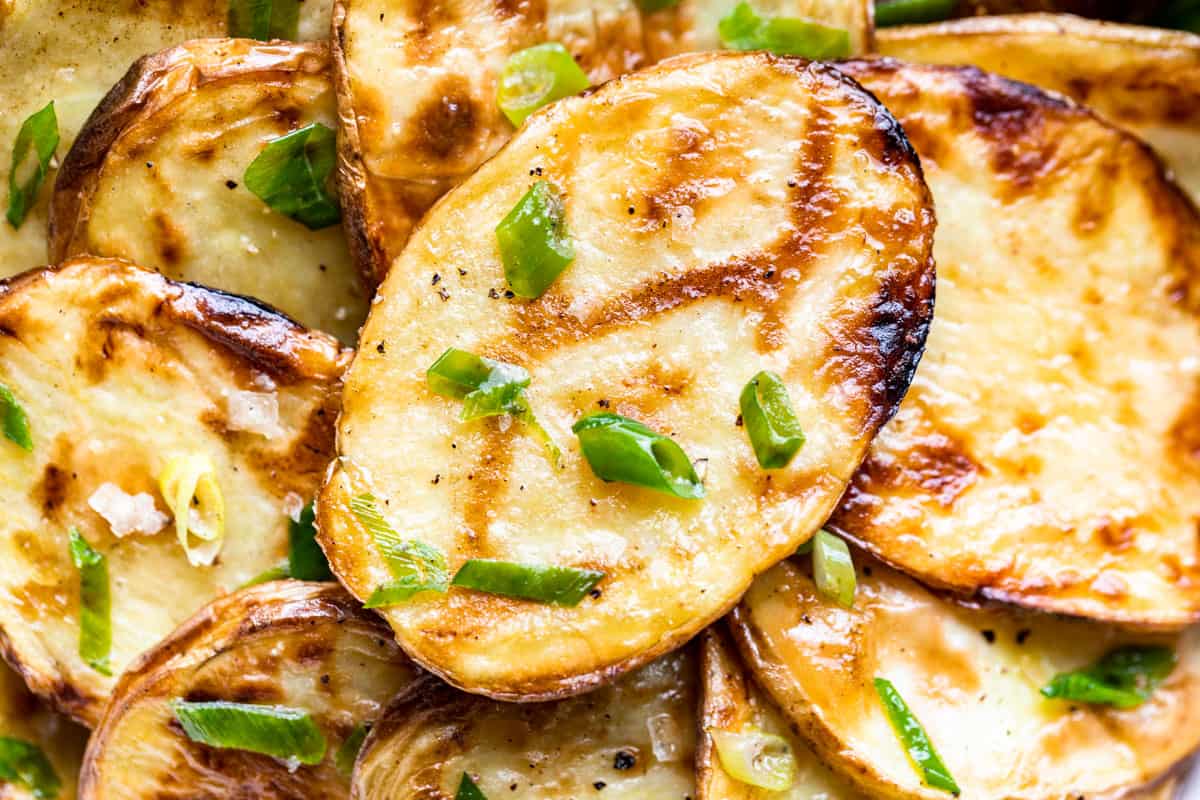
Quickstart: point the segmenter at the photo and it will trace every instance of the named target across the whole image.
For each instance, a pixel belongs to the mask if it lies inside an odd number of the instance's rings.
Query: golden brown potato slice
[[[332,452],[340,374],[348,356],[331,337],[307,330],[244,299],[172,281],[115,259],[75,259],[58,271],[34,271],[0,285],[0,378],[24,410],[33,442],[29,453],[8,439],[0,439],[0,502],[6,510],[0,528],[0,638],[7,656],[33,690],[81,721],[94,726],[116,678],[134,658],[160,640],[199,607],[278,563],[288,552],[288,519],[283,507],[312,497]],[[157,484],[167,467],[192,456],[207,460],[224,503],[224,543],[211,566],[190,564]],[[111,678],[92,668],[80,657],[80,577],[68,551],[68,530],[74,526],[107,560],[112,609]],[[206,498],[197,510],[207,518],[215,503]]]
[[[337,126],[327,47],[324,43],[267,45],[245,40],[213,39],[191,42],[139,60],[87,122],[58,173],[51,213],[51,258],[55,263],[74,253],[120,256],[172,277],[264,300],[307,325],[336,333],[342,341],[352,343],[366,312],[366,302],[339,225],[315,231],[276,212],[241,184],[247,167],[271,140],[313,123]]]
[[[518,800],[566,800],[595,796],[613,800],[684,800],[695,796],[693,765],[696,734],[697,676],[694,656],[690,649],[672,653],[601,689],[580,697],[540,704],[504,704],[459,692],[429,676],[395,699],[366,741],[355,769],[352,797],[356,800],[400,800],[454,797],[465,772],[488,797]]]
[[[1142,143],[1067,101],[974,69],[908,65],[884,60],[843,66],[895,112],[918,151],[939,212],[935,252],[939,276],[937,313],[923,364],[897,417],[881,432],[831,524],[886,560],[932,584],[1043,609],[1143,626],[1178,629],[1200,615],[1200,553],[1195,526],[1200,513],[1200,292],[1193,281],[1200,271],[1200,222],[1194,209]]]
[[[865,796],[819,760],[805,741],[797,737],[780,711],[749,677],[723,628],[715,626],[704,632],[701,647],[701,671],[702,701],[696,763],[698,800],[811,800],[818,797],[833,800],[865,800]],[[754,786],[730,776],[723,767],[712,737],[713,731],[760,732],[782,737],[788,743],[796,765],[795,780],[788,790],[774,790]]]
[[[86,731],[68,720],[52,712],[30,693],[18,675],[6,666],[0,663],[0,737],[11,737],[36,746],[50,762],[60,786],[58,793],[50,796],[50,800],[73,800],[76,796],[76,783],[87,739]],[[6,800],[34,800],[37,796],[28,785],[18,782],[7,783],[0,778],[0,796]]]
[[[319,512],[322,543],[338,576],[362,600],[392,577],[386,562],[348,503],[369,492],[395,530],[446,553],[450,574],[470,558],[485,558],[598,570],[607,574],[593,595],[574,607],[543,605],[458,589],[381,609],[410,655],[457,686],[503,699],[543,699],[580,692],[680,645],[729,608],[755,575],[791,552],[825,520],[874,434],[899,401],[917,361],[932,308],[932,210],[909,146],[882,106],[829,67],[759,54],[716,53],[681,57],[545,109],[530,119],[505,150],[439,204],[420,228],[378,296],[349,376],[339,434],[341,459],[323,489]],[[671,434],[690,458],[707,464],[706,499],[688,500],[595,477],[570,429],[581,416],[605,408]],[[507,298],[494,227],[528,190],[534,174],[560,187],[576,256],[547,292],[533,302]],[[538,439],[496,417],[466,425],[458,419],[463,405],[432,393],[424,372],[450,346],[521,365],[532,375],[528,401],[565,455],[556,469]],[[738,417],[739,395],[751,377],[766,367],[782,375],[809,440],[786,469],[768,473],[759,467]]]
[[[871,797],[946,799],[949,793],[925,787],[892,729],[873,685],[875,677],[890,679],[924,729],[965,797],[1040,800],[1111,795],[1149,783],[1186,757],[1200,742],[1200,631],[1191,630],[1179,637],[1140,638],[1111,626],[997,607],[969,608],[939,597],[902,574],[859,555],[858,588],[853,610],[821,598],[808,572],[787,561],[757,579],[731,618],[739,647],[758,680],[827,761],[859,783]],[[1127,710],[1043,698],[1039,690],[1057,674],[1087,666],[1115,647],[1133,643],[1171,644],[1177,648],[1178,665],[1143,705]]]
[[[114,692],[112,703],[90,741],[81,777],[80,796],[86,800],[136,800],[169,797],[209,800],[246,797],[269,799],[333,799],[349,797],[352,743],[347,748],[339,771],[338,752],[357,727],[373,723],[391,697],[413,683],[420,674],[401,653],[378,618],[366,611],[337,585],[284,581],[264,584],[222,598],[205,607],[128,671]],[[176,699],[278,705],[309,712],[327,743],[325,758],[318,764],[293,767],[269,756],[193,742],[183,732],[169,704]]]
[[[876,42],[880,53],[916,62],[947,64],[969,64],[1061,93],[1087,104],[1109,120],[1138,134],[1153,146],[1194,200],[1200,200],[1200,35],[1086,20],[1070,16],[1028,15],[957,20],[937,25],[908,27],[881,31]]]

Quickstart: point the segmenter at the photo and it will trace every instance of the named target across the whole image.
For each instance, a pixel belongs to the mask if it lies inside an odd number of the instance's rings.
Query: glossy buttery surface
[[[39,747],[49,760],[62,784],[62,789],[55,800],[73,800],[76,796],[76,783],[87,739],[85,730],[49,710],[42,702],[30,694],[19,676],[6,666],[0,664],[0,736],[19,739]],[[4,800],[34,800],[35,796],[29,788],[22,784],[0,781],[0,797]]]
[[[1196,530],[1200,509],[1200,294],[1200,218],[1140,142],[1099,121],[1086,111],[1031,88],[966,68],[904,66],[896,62],[855,62],[843,67],[896,112],[918,152],[938,210],[935,255],[938,267],[937,311],[924,359],[900,411],[876,441],[831,524],[889,561],[932,583],[1047,610],[1164,628],[1178,628],[1200,615],[1200,568]]]
[[[0,629],[6,657],[22,672],[32,688],[84,722],[95,725],[115,680],[92,669],[79,657],[79,575],[68,554],[68,529],[73,525],[108,561],[112,601],[112,668],[115,675],[204,604],[278,563],[287,553],[288,529],[283,504],[289,493],[310,499],[332,453],[333,423],[344,356],[333,337],[311,332],[247,302],[208,290],[171,283],[157,274],[115,261],[80,258],[58,272],[34,271],[0,287],[0,381],[10,388],[27,413],[34,447],[28,454],[6,439],[0,440],[0,502],[6,510],[0,528]],[[171,523],[154,535],[133,534],[118,539],[87,501],[102,484],[112,482],[128,493],[150,492],[160,513],[170,511],[157,489],[157,478],[172,457],[196,454],[207,456],[214,466],[227,513],[225,546],[214,566],[190,566]],[[279,431],[271,437],[233,428],[230,409],[235,390],[276,395]]]
[[[905,142],[881,105],[828,68],[761,55],[710,54],[673,60],[539,112],[505,150],[435,208],[380,291],[349,378],[339,432],[340,460],[322,493],[321,538],[337,574],[360,599],[391,578],[386,564],[347,506],[352,496],[371,491],[395,529],[445,551],[452,571],[472,556],[595,569],[607,574],[596,595],[569,609],[460,590],[422,597],[382,610],[411,656],[463,688],[500,697],[534,699],[578,692],[681,644],[731,606],[756,574],[795,549],[824,521],[873,435],[905,391],[931,314],[933,219],[924,185]],[[706,473],[706,499],[691,501],[595,478],[569,428],[582,415],[604,409],[634,418],[672,436]],[[533,302],[505,298],[494,228],[537,175],[560,186],[577,257],[545,295]],[[460,403],[432,394],[424,371],[449,346],[520,364],[532,373],[531,406],[565,454],[556,469],[533,436],[499,418],[463,424]],[[764,367],[782,375],[809,440],[787,468],[768,474],[759,467],[738,417],[738,397],[745,383]]]
[[[349,797],[350,776],[335,769],[334,754],[358,724],[374,722],[391,696],[409,686],[418,675],[379,622],[336,585],[285,581],[265,584],[222,598],[204,609],[141,660],[116,689],[112,705],[90,743],[82,774],[80,796],[84,800],[183,800],[218,800],[236,798],[336,800]],[[320,764],[289,769],[286,763],[264,755],[211,747],[188,740],[175,720],[168,703],[176,697],[198,702],[215,700],[284,706],[307,710],[327,740],[326,757]]]
[[[51,252],[54,263],[76,252],[123,257],[171,277],[258,298],[310,326],[335,333],[343,342],[352,343],[367,306],[339,224],[316,231],[273,211],[242,184],[244,171],[270,141],[314,122],[336,127],[327,47],[322,43],[266,45],[245,40],[209,39],[175,47],[139,61],[90,118],[58,174],[51,216]]]
[[[870,796],[945,798],[945,792],[924,787],[889,723],[871,681],[876,677],[890,679],[919,720],[966,797],[1045,800],[1116,793],[1155,780],[1200,744],[1200,647],[1195,630],[1173,639],[1141,639],[1108,626],[1002,609],[970,609],[939,598],[907,577],[859,555],[858,592],[851,610],[820,598],[809,575],[793,562],[783,562],[755,582],[734,614],[734,630],[744,655],[759,681],[812,741],[820,754],[860,783]],[[1089,665],[1113,647],[1134,642],[1158,642],[1176,645],[1180,663],[1147,703],[1127,712],[1043,698],[1038,691],[1057,673]]]
[[[520,800],[569,800],[592,796],[621,800],[685,800],[695,795],[693,771],[697,694],[696,662],[691,650],[674,652],[603,688],[578,698],[537,704],[505,704],[463,694],[429,677],[398,698],[366,742],[355,771],[353,797],[357,800],[400,800],[454,797],[463,773],[469,773],[487,797]]]

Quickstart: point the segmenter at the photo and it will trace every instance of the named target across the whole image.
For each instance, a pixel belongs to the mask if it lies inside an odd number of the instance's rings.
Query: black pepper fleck
[[[431,285],[436,286],[440,282],[441,278],[440,274],[434,273],[431,280]]]
[[[636,757],[631,753],[622,749],[615,754],[613,766],[616,770],[621,771],[628,770],[634,767],[636,763]]]
[[[225,183],[226,187],[231,190],[238,188],[238,183],[232,180],[227,180]]]
[[[996,638],[995,632],[989,629],[981,630],[982,637],[990,644],[994,643]]]

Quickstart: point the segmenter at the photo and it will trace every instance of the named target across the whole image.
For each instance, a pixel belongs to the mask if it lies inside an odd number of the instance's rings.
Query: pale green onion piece
[[[722,769],[731,777],[745,784],[774,791],[784,791],[790,788],[795,780],[797,768],[795,757],[788,742],[782,737],[759,730],[747,730],[736,732],[709,728],[709,734],[717,751]]]
[[[374,497],[369,494],[362,494],[350,499],[350,508],[364,528],[369,532],[395,579],[376,589],[365,605],[370,609],[403,602],[422,592],[430,591],[444,593],[450,584],[446,556],[436,548],[415,540],[404,540],[382,515]]]
[[[815,582],[818,590],[823,596],[846,607],[852,607],[856,589],[856,575],[851,555],[848,547],[842,539],[824,530],[819,530],[812,540],[813,569]]]
[[[719,34],[724,47],[737,50],[764,50],[780,55],[800,56],[811,59],[826,60],[850,56],[850,37],[848,31],[797,18],[781,17],[760,17],[747,2],[742,2],[719,22]]]
[[[545,43],[518,51],[509,57],[500,75],[497,92],[497,102],[501,110],[514,126],[519,126],[532,113],[543,106],[562,98],[576,94],[589,87],[590,82],[587,76],[564,46],[558,43]]]
[[[489,593],[561,606],[576,606],[606,574],[595,570],[566,567],[524,564],[485,559],[471,559],[464,563],[454,577],[452,585]]]
[[[748,382],[742,391],[739,402],[743,423],[760,466],[766,469],[779,469],[785,467],[804,444],[805,438],[781,378],[773,372],[761,371]]]
[[[648,13],[652,13],[674,7],[678,5],[681,0],[636,0],[636,4],[642,12]]]
[[[681,447],[669,437],[654,431],[638,421],[608,412],[601,412],[582,417],[572,428],[579,439],[582,451],[593,471],[601,480],[623,482],[652,489],[687,499],[699,499],[705,496],[704,487],[691,461]]]
[[[575,253],[572,240],[566,226],[565,203],[559,190],[550,182],[542,180],[536,182],[496,227],[496,236],[507,282],[515,295],[527,299],[535,299],[541,296],[574,259]]]
[[[264,706],[223,701],[191,702],[177,699],[170,704],[173,712],[189,739],[214,747],[247,751],[314,766],[323,760],[327,747],[325,738],[307,711],[281,706]]]
[[[109,660],[112,638],[110,585],[106,557],[93,549],[73,526],[69,531],[69,549],[73,564],[80,574],[80,627],[79,650],[80,657],[97,672],[107,676],[111,675]]]
[[[227,27],[229,36],[237,38],[248,38],[266,41],[277,39],[284,40],[296,40],[298,36],[299,13],[301,0],[230,0],[228,10]]]
[[[896,735],[927,786],[949,792],[957,797],[960,793],[960,789],[941,759],[923,727],[890,681],[882,678],[875,678],[874,685]]]
[[[9,179],[9,201],[6,216],[12,228],[19,228],[31,208],[35,205],[40,188],[44,180],[60,140],[54,102],[52,101],[24,121],[14,142]]]
[[[26,451],[32,451],[33,446],[28,419],[23,407],[6,385],[0,383],[0,411],[3,415],[3,430],[5,437]]]
[[[1177,662],[1177,656],[1171,648],[1160,646],[1143,646],[1131,645],[1112,650],[1096,663],[1080,670],[1058,674],[1040,691],[1045,697],[1125,709],[1137,707],[1149,699],[1158,685],[1171,673]]]
[[[917,24],[935,22],[949,17],[957,4],[957,0],[884,0],[875,3],[875,27],[886,27],[909,24]]]
[[[355,726],[335,753],[335,767],[343,776],[350,776],[364,741],[369,731],[370,726],[366,724],[360,724]]]
[[[455,795],[455,800],[487,800],[487,797],[470,776],[464,772],[461,777],[459,785]]]
[[[275,211],[298,221],[313,231],[339,223],[340,211],[336,197],[329,189],[330,177],[336,162],[335,133],[329,128],[317,122],[269,142],[246,170],[243,179],[247,188]]]
[[[238,587],[240,589],[248,588],[254,586],[273,581],[286,579],[290,577],[290,570],[287,562],[283,562],[259,573]]]
[[[194,453],[172,457],[158,477],[160,494],[173,513],[178,540],[192,566],[211,566],[223,546],[225,535],[225,506],[214,466],[206,455]]]

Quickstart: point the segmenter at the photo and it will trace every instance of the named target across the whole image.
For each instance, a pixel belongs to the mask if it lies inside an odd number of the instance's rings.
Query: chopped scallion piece
[[[519,126],[532,113],[543,106],[555,101],[581,92],[590,85],[589,79],[564,46],[558,43],[545,43],[518,51],[509,57],[500,75],[497,93],[497,103],[504,114],[514,126]]]
[[[960,789],[941,759],[920,722],[916,718],[892,683],[885,679],[876,677],[874,684],[895,733],[927,786],[949,792],[957,797],[960,793]]]
[[[759,16],[748,3],[742,2],[720,20],[718,30],[724,47],[737,50],[764,50],[781,55],[789,55],[821,60],[841,58],[850,55],[850,38],[848,30],[830,27],[799,18]]]
[[[444,593],[449,586],[449,575],[445,555],[435,548],[422,542],[403,539],[382,515],[374,497],[368,493],[350,499],[351,510],[373,539],[387,563],[395,580],[376,589],[365,605],[369,608],[381,607],[406,601],[418,593],[429,591]]]
[[[326,558],[316,539],[315,515],[313,505],[309,503],[301,512],[298,520],[289,520],[289,556],[288,571],[291,578],[307,581],[329,581],[334,579]]]
[[[765,469],[780,469],[787,465],[806,441],[781,378],[773,372],[761,371],[745,385],[740,397],[740,409],[744,425],[759,464]]]
[[[0,735],[0,780],[10,783],[22,785],[30,790],[35,798],[57,798],[61,790],[61,780],[43,751],[35,745],[27,741]]]
[[[326,750],[326,739],[307,711],[281,706],[264,706],[223,701],[195,702],[176,700],[170,703],[173,712],[189,739],[214,747],[249,751],[313,766],[323,760]]]
[[[954,10],[958,0],[883,0],[875,4],[875,23],[877,27],[886,27],[909,24],[917,24],[934,22],[948,18]]]
[[[223,496],[216,478],[215,468],[206,456],[199,454],[190,454],[172,458],[159,476],[159,488],[164,500],[173,513],[178,538],[191,566],[210,566],[223,546],[225,531],[224,519],[225,513]]]
[[[368,724],[358,724],[353,729],[335,753],[335,767],[342,775],[347,776],[351,775],[357,757],[370,728]]]
[[[584,455],[596,475],[603,480],[623,482],[656,490],[687,499],[704,498],[705,491],[692,463],[679,445],[671,439],[634,420],[608,412],[600,412],[581,418],[571,429],[577,434]]]
[[[461,777],[459,785],[455,795],[455,800],[487,800],[487,797],[470,776],[464,772]]]
[[[790,788],[795,780],[797,765],[790,745],[782,737],[759,730],[748,730],[740,732],[711,729],[708,732],[716,748],[722,768],[729,776],[743,783],[773,791],[784,791]]]
[[[0,382],[0,405],[3,415],[3,430],[5,437],[26,451],[32,451],[33,445],[29,427],[28,418],[22,406],[7,386]]]
[[[605,578],[605,573],[594,570],[554,566],[524,564],[484,559],[471,559],[464,563],[453,578],[452,585],[505,596],[564,606],[576,606],[601,579]]]
[[[813,568],[815,582],[818,590],[823,596],[847,607],[852,607],[856,589],[856,575],[849,549],[843,540],[826,530],[819,530],[812,540]]]
[[[1169,0],[1151,18],[1149,24],[1163,27],[1189,31],[1195,33],[1200,33],[1200,0]]]
[[[540,297],[576,256],[565,222],[565,205],[557,188],[546,180],[536,182],[497,226],[496,233],[506,279],[515,295],[528,299]]]
[[[106,676],[111,675],[109,660],[112,637],[110,588],[106,557],[93,549],[73,526],[69,531],[69,549],[73,564],[80,574],[80,627],[79,650],[80,657],[97,672]]]
[[[268,582],[286,579],[290,577],[289,565],[285,562],[265,570],[238,587],[240,589],[247,588]]]
[[[299,9],[301,0],[230,0],[228,11],[227,26],[229,36],[239,38],[248,38],[266,41],[275,39],[294,40],[298,38]]]
[[[9,200],[6,217],[12,228],[19,228],[36,201],[39,190],[44,180],[60,140],[54,102],[52,101],[44,107],[27,118],[23,123],[14,142],[9,180]]]
[[[335,196],[330,191],[328,184],[336,161],[335,136],[331,129],[319,123],[314,123],[269,142],[245,171],[243,180],[247,188],[275,211],[299,221],[310,229],[315,230],[337,224],[340,219],[340,210]]]
[[[1111,706],[1120,709],[1129,709],[1140,705],[1150,698],[1156,688],[1174,669],[1177,658],[1173,649],[1161,646],[1126,646],[1109,652],[1095,664],[1079,670],[1058,674],[1040,691],[1046,697],[1085,703]]]
[[[651,13],[674,7],[679,4],[680,0],[637,0],[637,5],[642,12]]]

